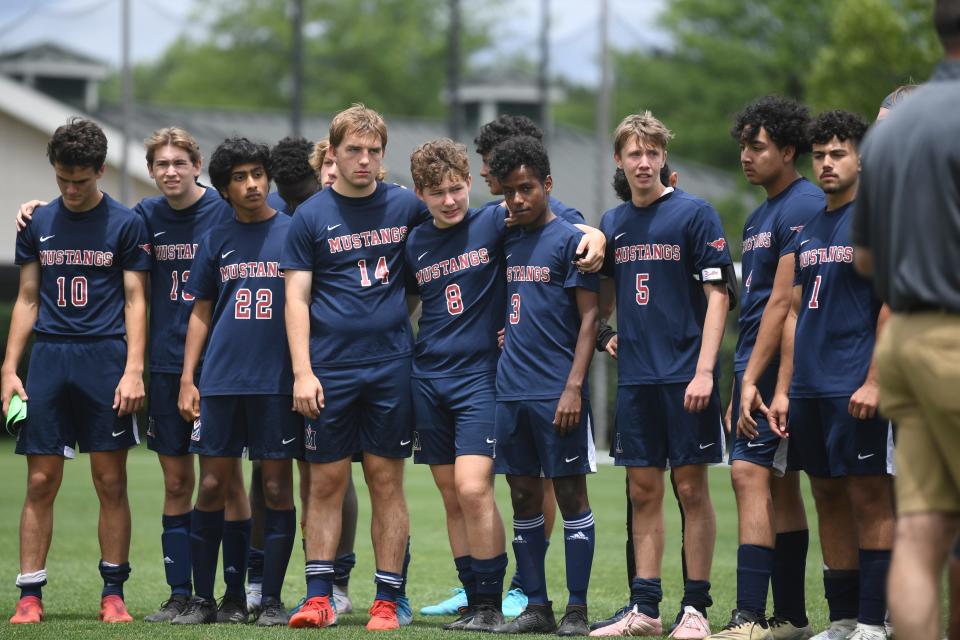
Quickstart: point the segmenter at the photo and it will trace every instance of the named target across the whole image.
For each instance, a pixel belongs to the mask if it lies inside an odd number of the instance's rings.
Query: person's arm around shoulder
[[[15,393],[24,400],[28,399],[24,386],[17,373],[17,368],[38,316],[39,308],[40,264],[37,260],[21,265],[18,293],[12,313],[4,360],[0,372],[0,394],[3,412],[6,416],[11,398]]]
[[[576,228],[583,232],[577,247],[577,256],[584,256],[575,260],[574,265],[581,271],[588,273],[594,273],[600,270],[603,265],[604,261],[607,240],[603,232],[586,224],[574,224]]]
[[[32,200],[25,203],[21,204],[18,210],[15,222],[17,231],[21,231],[31,222],[34,211],[38,207],[48,205],[48,202],[39,200]]]

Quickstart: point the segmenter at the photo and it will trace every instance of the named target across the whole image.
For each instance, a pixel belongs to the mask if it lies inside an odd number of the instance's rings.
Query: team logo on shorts
[[[413,451],[418,452],[422,450],[419,435],[415,429],[413,432]]]
[[[615,454],[622,454],[623,450],[621,442],[621,437],[619,431],[616,433],[615,444]]]
[[[304,434],[305,446],[306,449],[315,451],[316,449],[315,437],[317,432],[309,425],[308,425],[305,430]]]
[[[726,246],[726,242],[725,238],[721,237],[717,239],[706,243],[709,246],[713,248],[718,252],[722,252]]]
[[[491,445],[491,458],[496,460],[496,447],[497,439],[488,437],[484,440],[487,444]]]
[[[155,425],[155,421],[153,417],[148,417],[148,426],[146,432],[147,437],[155,437],[154,427]]]
[[[194,421],[191,436],[191,440],[196,442],[200,442],[201,422],[199,418]]]

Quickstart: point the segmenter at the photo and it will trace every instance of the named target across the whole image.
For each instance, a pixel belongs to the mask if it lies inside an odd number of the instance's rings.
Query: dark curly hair
[[[502,182],[513,171],[523,165],[534,171],[542,184],[551,173],[549,158],[541,141],[531,136],[519,136],[505,141],[494,148],[489,163],[492,176]]]
[[[309,162],[310,156],[313,150],[314,144],[302,137],[294,137],[288,136],[279,141],[270,151],[270,159],[272,176],[276,184],[290,185],[299,183],[309,177],[316,178],[315,173]]]
[[[611,184],[617,197],[621,200],[625,202],[632,199],[632,193],[623,169],[616,168]],[[665,163],[659,173],[659,177],[662,184],[666,187],[670,186],[669,180],[672,172],[668,163]]]
[[[208,170],[212,185],[218,192],[223,193],[229,183],[233,168],[242,164],[258,164],[262,165],[269,181],[272,169],[270,151],[266,144],[255,143],[244,137],[235,137],[227,139],[216,148],[211,157]]]
[[[72,117],[68,123],[57,128],[47,146],[46,152],[51,165],[57,163],[69,167],[90,167],[98,173],[105,163],[107,152],[107,139],[102,129],[92,121],[77,117]]]
[[[441,138],[424,143],[415,149],[410,158],[410,171],[415,187],[422,190],[438,187],[448,175],[453,180],[461,179],[465,180],[470,176],[469,163],[465,146],[447,138]]]
[[[860,115],[845,110],[834,110],[819,114],[811,123],[809,127],[809,137],[812,144],[824,144],[836,137],[842,142],[849,140],[853,142],[855,147],[859,147],[860,143],[865,135],[869,125]]]
[[[734,124],[730,132],[733,138],[739,142],[746,142],[755,138],[762,126],[772,140],[780,150],[790,145],[794,148],[796,157],[810,151],[810,144],[807,134],[810,118],[809,110],[803,105],[792,99],[776,96],[765,96],[754,101],[736,115]]]
[[[473,140],[476,147],[476,152],[482,156],[492,152],[501,142],[519,136],[528,136],[540,141],[543,139],[543,131],[535,122],[526,116],[518,115],[501,115],[496,119],[482,126],[478,136]]]

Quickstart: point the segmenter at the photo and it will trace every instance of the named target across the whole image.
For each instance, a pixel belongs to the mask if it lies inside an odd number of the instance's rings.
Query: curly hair
[[[270,154],[272,176],[276,184],[290,185],[299,183],[309,177],[317,177],[310,163],[310,156],[315,145],[302,137],[295,137],[287,136],[281,140],[271,149]]]
[[[266,144],[255,143],[244,137],[235,137],[227,139],[216,148],[211,157],[208,170],[212,185],[218,192],[222,193],[226,190],[234,167],[243,164],[258,164],[262,165],[269,181],[272,169],[270,151]]]
[[[105,163],[107,152],[107,139],[102,129],[92,121],[78,117],[73,117],[65,124],[56,129],[47,146],[46,152],[51,165],[59,164],[69,167],[90,167],[98,173]]]
[[[531,136],[519,136],[505,141],[494,148],[489,162],[491,175],[499,181],[505,180],[510,173],[522,166],[526,167],[536,173],[538,179],[542,184],[551,173],[549,158],[541,141]]]
[[[848,111],[840,110],[834,110],[819,114],[809,125],[809,137],[812,144],[826,144],[835,137],[842,142],[849,140],[853,142],[855,148],[859,146],[869,126],[865,120],[859,115]]]
[[[482,156],[486,155],[491,152],[502,142],[508,139],[520,136],[528,136],[543,141],[543,132],[537,124],[528,117],[520,115],[501,115],[496,119],[482,126],[478,136],[473,140],[476,147],[476,152]]]
[[[410,171],[415,187],[421,191],[430,188],[438,186],[448,175],[452,180],[460,179],[465,180],[470,174],[466,147],[448,138],[441,138],[424,143],[415,149],[410,158]]]
[[[632,200],[632,193],[623,169],[616,168],[611,184],[617,197],[624,202]],[[670,187],[670,176],[672,172],[668,163],[665,162],[659,173],[659,177],[662,184],[666,187]]]
[[[732,137],[739,142],[748,142],[757,136],[761,127],[766,130],[767,134],[777,147],[781,149],[791,145],[795,150],[795,157],[810,151],[811,146],[807,134],[810,118],[809,109],[792,99],[776,96],[765,96],[754,101],[736,115],[734,124],[730,132]]]

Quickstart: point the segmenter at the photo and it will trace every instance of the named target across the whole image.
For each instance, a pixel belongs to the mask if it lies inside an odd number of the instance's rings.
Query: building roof
[[[67,78],[77,78],[95,81],[100,81],[107,77],[109,70],[107,63],[52,42],[44,42],[0,53],[0,73],[9,75],[44,76]]]

